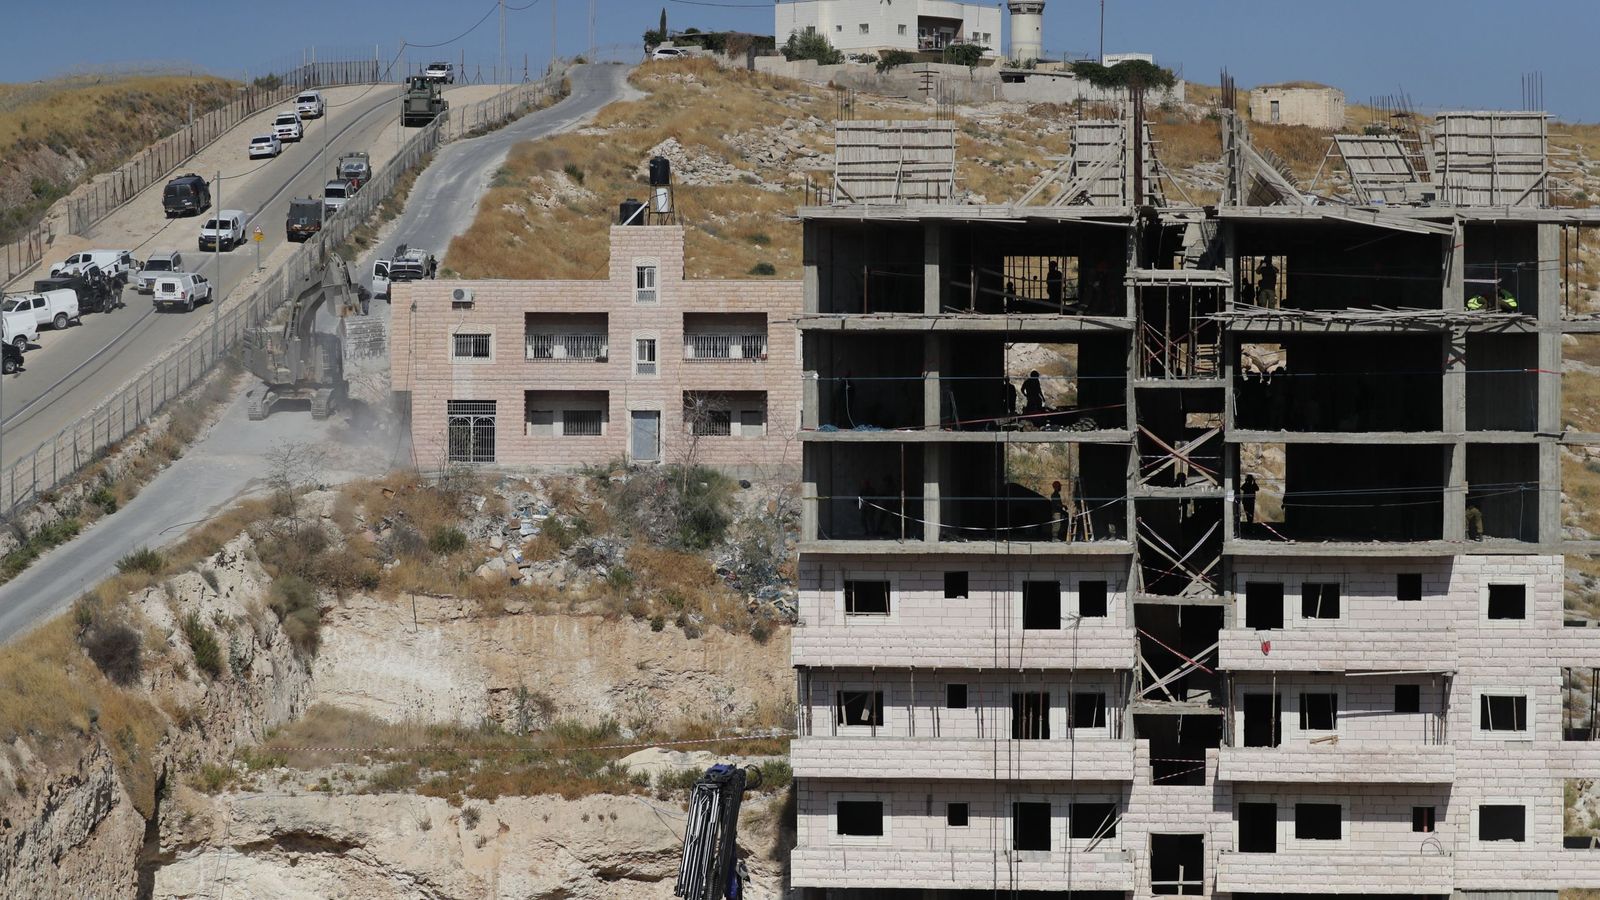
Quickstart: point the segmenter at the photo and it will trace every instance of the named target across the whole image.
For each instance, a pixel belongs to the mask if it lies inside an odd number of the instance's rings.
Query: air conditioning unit
[[[473,302],[473,292],[470,288],[453,288],[451,297],[453,306],[471,306]]]

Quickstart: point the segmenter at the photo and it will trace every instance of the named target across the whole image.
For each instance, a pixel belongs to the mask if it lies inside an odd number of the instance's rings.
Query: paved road
[[[401,436],[374,424],[370,417],[314,422],[304,409],[282,407],[264,422],[248,422],[241,394],[228,408],[219,424],[124,508],[101,521],[69,544],[56,548],[0,590],[0,642],[8,641],[46,616],[65,610],[76,597],[114,572],[116,561],[137,547],[167,545],[244,494],[261,487],[270,474],[269,455],[287,444],[311,447],[324,456],[319,480],[328,483],[386,471],[402,451]],[[511,144],[577,128],[603,106],[632,92],[623,80],[627,71],[619,66],[581,66],[572,71],[573,94],[559,104],[531,114],[499,132],[448,146],[421,175],[398,222],[397,240],[443,245],[468,224],[480,194]],[[388,311],[382,303],[372,311],[381,316]]]
[[[191,313],[156,313],[148,297],[130,289],[123,294],[127,307],[107,314],[84,315],[82,324],[60,332],[42,330],[38,347],[26,354],[24,373],[5,380],[0,396],[0,428],[4,429],[0,463],[7,463],[32,450],[99,403],[211,313],[205,306]],[[284,222],[291,198],[320,195],[340,153],[367,149],[380,168],[415,130],[398,127],[398,85],[376,85],[330,89],[328,115],[305,123],[305,137],[271,161],[249,161],[244,149],[250,135],[265,132],[276,109],[261,113],[226,134],[184,166],[211,180],[220,169],[224,181],[213,185],[213,209],[241,209],[249,215],[245,228],[262,227],[260,259],[269,268],[286,258]],[[256,270],[257,248],[248,245],[220,254],[199,252],[196,239],[204,217],[166,220],[160,209],[163,183],[157,182],[92,230],[87,241],[74,239],[74,246],[135,248],[136,258],[161,249],[177,249],[186,256],[186,268],[211,278],[217,298],[225,298]],[[71,250],[59,246],[46,262],[64,258]],[[23,290],[32,280],[24,279],[15,286]]]

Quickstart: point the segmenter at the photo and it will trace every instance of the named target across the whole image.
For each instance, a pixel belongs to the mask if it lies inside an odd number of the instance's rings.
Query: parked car
[[[15,295],[5,300],[4,312],[30,312],[37,326],[48,325],[57,330],[62,330],[81,317],[75,292],[68,289],[60,289],[41,293],[30,293]]]
[[[326,215],[331,215],[344,206],[350,196],[354,195],[355,189],[352,183],[341,179],[332,179],[325,184],[323,201]]]
[[[12,347],[20,352],[26,350],[30,344],[39,342],[39,325],[30,309],[7,309],[0,313],[0,333],[6,346]],[[7,303],[0,306],[11,305]]]
[[[285,111],[279,113],[275,119],[273,129],[274,134],[281,142],[297,142],[301,140],[303,135],[303,128],[298,113],[294,111]]]
[[[152,297],[154,306],[157,311],[170,307],[181,307],[186,311],[192,311],[198,302],[209,302],[212,298],[212,287],[207,279],[201,275],[189,273],[173,273],[158,278]]]
[[[187,173],[171,179],[165,187],[163,194],[163,206],[168,219],[181,214],[197,215],[211,206],[211,194],[208,183],[199,174]]]
[[[446,84],[454,84],[454,67],[452,63],[446,62],[432,62],[424,69],[423,77],[429,80]]]
[[[183,271],[183,263],[180,252],[175,251],[160,251],[151,254],[145,261],[136,283],[136,290],[140,293],[149,293],[153,292],[155,278],[164,273]]]
[[[266,135],[260,135],[252,138],[249,145],[248,152],[251,159],[276,157],[283,151],[282,143],[274,133]]]
[[[651,55],[651,60],[670,60],[686,58],[689,56],[688,52],[682,48],[670,47],[659,47]]]
[[[131,251],[123,250],[89,250],[74,254],[62,261],[51,265],[49,271],[52,276],[77,274],[91,267],[96,267],[110,279],[120,285],[127,283],[134,267]]]
[[[214,218],[207,220],[200,230],[198,241],[198,246],[201,251],[207,251],[220,244],[221,251],[226,252],[243,243],[245,239],[245,224],[246,214],[241,210],[234,209],[220,211]]]
[[[22,351],[7,342],[0,351],[0,372],[7,374],[12,374],[22,369],[23,359]]]
[[[325,114],[325,102],[320,92],[314,90],[301,93],[295,100],[297,114],[303,119],[320,118]]]
[[[122,306],[122,285],[104,275],[98,267],[91,266],[81,271],[37,280],[33,284],[34,292],[44,294],[60,290],[68,290],[74,293],[80,313],[105,313]]]

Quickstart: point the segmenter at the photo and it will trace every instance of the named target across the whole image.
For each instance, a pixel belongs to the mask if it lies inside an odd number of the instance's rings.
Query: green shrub
[[[106,484],[100,484],[94,491],[90,493],[87,499],[90,504],[100,507],[103,513],[110,515],[118,510],[118,503],[114,494]]]
[[[569,163],[564,166],[563,171],[574,181],[581,186],[584,181],[585,174],[582,169],[573,163]]]
[[[84,650],[97,667],[114,683],[124,686],[136,683],[142,671],[142,639],[139,633],[124,623],[95,623],[81,639]]]
[[[1095,87],[1104,88],[1120,88],[1138,85],[1151,88],[1170,88],[1176,85],[1176,76],[1172,71],[1142,60],[1128,60],[1109,67],[1093,61],[1079,61],[1071,64],[1071,70],[1074,76],[1085,80]]]
[[[793,775],[792,767],[787,759],[771,759],[761,763],[759,767],[761,778],[760,789],[769,790],[786,788],[792,783]]]
[[[295,649],[302,656],[314,655],[320,645],[320,614],[316,589],[306,579],[293,575],[284,575],[274,580],[268,599],[268,606],[274,612]]]
[[[147,547],[143,547],[121,558],[117,563],[118,570],[123,573],[141,572],[151,575],[160,575],[165,567],[165,556],[158,550],[154,550]]]
[[[433,553],[440,555],[447,555],[465,550],[467,543],[466,535],[454,526],[440,526],[435,528],[429,537],[428,546]]]
[[[759,262],[750,269],[748,274],[754,276],[771,276],[776,274],[776,270],[772,263],[766,262]]]
[[[792,61],[809,59],[823,65],[841,64],[844,60],[843,54],[833,47],[825,35],[815,32],[792,33],[781,49],[786,60]]]
[[[910,52],[902,50],[886,50],[879,57],[876,64],[876,70],[881,73],[889,69],[914,62],[914,56]]]
[[[944,56],[945,62],[955,65],[962,65],[971,68],[976,66],[982,59],[984,54],[988,48],[974,44],[952,44],[945,47]]]
[[[195,658],[196,665],[210,677],[214,679],[221,674],[223,665],[223,654],[219,643],[214,634],[203,622],[197,612],[191,612],[182,620],[182,630]]]

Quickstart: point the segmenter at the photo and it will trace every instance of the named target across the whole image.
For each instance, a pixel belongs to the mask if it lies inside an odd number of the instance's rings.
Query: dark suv
[[[106,277],[97,266],[91,266],[76,274],[55,276],[34,281],[33,291],[37,293],[44,293],[51,290],[66,289],[72,290],[77,297],[81,312],[105,313],[123,305],[121,285]]]
[[[167,217],[171,218],[182,214],[197,215],[211,206],[211,194],[208,183],[201,177],[193,173],[188,173],[172,179],[165,187],[163,195],[163,206]]]

